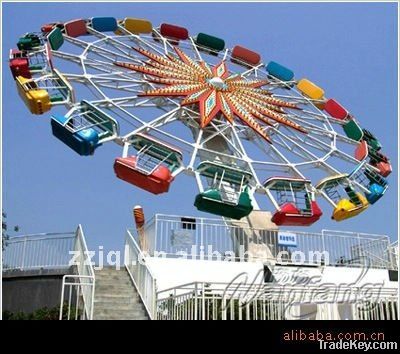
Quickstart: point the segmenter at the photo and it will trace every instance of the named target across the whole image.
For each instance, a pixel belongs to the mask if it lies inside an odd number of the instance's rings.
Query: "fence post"
[[[195,286],[195,299],[194,320],[198,320],[198,284],[196,281]]]
[[[203,281],[202,286],[202,320],[205,320],[205,285]]]
[[[204,241],[203,237],[204,237],[203,233],[204,229],[203,231],[204,227],[204,221],[202,217],[201,220],[201,226],[200,241],[200,250],[202,250],[203,249],[204,251],[203,245],[204,247],[203,243]]]
[[[325,233],[324,231],[326,230],[322,230],[321,232],[322,244],[322,252],[325,252],[326,251],[325,246]],[[330,263],[330,255],[329,257],[329,263]],[[324,263],[325,263],[325,259],[324,258]],[[323,265],[326,266],[327,264],[325,264]],[[329,264],[327,265],[331,265]]]
[[[367,256],[365,252],[366,252],[366,250],[362,250],[361,244],[360,233],[357,233],[358,247],[358,255],[360,259],[360,263],[364,263],[363,266],[371,267],[372,266],[371,261],[372,263],[372,260],[368,261]],[[370,264],[365,264],[368,263]]]
[[[152,319],[156,320],[157,318],[157,290],[156,279],[153,279],[153,296],[152,307],[153,307],[151,311],[152,313],[153,318]]]
[[[158,229],[158,223],[159,217],[158,219],[158,214],[156,214],[154,220],[154,225],[153,238],[153,242],[154,246],[152,255],[154,256],[154,252],[159,250],[157,248],[157,243],[158,233],[157,235]],[[162,241],[161,239],[161,243],[162,245]],[[162,235],[161,236],[162,238]]]
[[[27,237],[24,237],[23,247],[22,258],[21,266],[21,270],[23,270],[25,265],[25,257],[26,249]]]

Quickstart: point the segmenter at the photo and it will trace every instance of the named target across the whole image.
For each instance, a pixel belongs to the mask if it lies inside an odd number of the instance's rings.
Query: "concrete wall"
[[[51,270],[17,271],[9,271],[3,272],[2,287],[2,310],[5,311],[30,313],[40,308],[46,307],[50,308],[59,306],[62,287],[62,279],[65,274],[73,274],[71,269],[54,269]]]

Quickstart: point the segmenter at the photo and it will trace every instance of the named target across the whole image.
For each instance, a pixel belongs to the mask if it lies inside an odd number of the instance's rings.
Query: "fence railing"
[[[269,230],[252,228],[246,223],[235,223],[235,225],[228,225],[221,219],[213,219],[194,217],[186,217],[156,214],[145,226],[145,233],[150,256],[183,257],[198,259],[247,261],[253,259],[267,260],[289,263],[363,267],[394,269],[393,261],[389,250],[390,244],[388,236],[361,233],[324,230],[320,233],[303,232],[297,231]],[[281,242],[282,236],[290,236],[291,243]]]
[[[75,236],[74,248],[70,258],[74,257],[74,261],[71,265],[75,267],[77,274],[71,275],[65,275],[63,279],[60,309],[60,319],[85,319],[89,320],[93,319],[94,298],[95,286],[95,277],[94,268],[90,257],[85,238],[81,225],[79,225],[76,231]]]
[[[157,294],[157,320],[276,320],[309,319],[332,320],[336,319],[361,320],[395,320],[399,319],[397,293],[396,289],[359,288],[313,287],[285,286],[261,284],[257,285],[194,282],[162,291]]]
[[[128,230],[126,235],[125,244],[125,249],[124,264],[136,288],[150,318],[150,319],[154,319],[155,315],[156,295],[156,282],[155,278],[145,263],[145,258],[133,236]]]
[[[75,235],[74,231],[64,233],[46,233],[34,234],[10,237],[6,242],[5,248],[3,252],[3,270],[19,270],[46,269],[65,268],[69,266],[70,257],[69,252],[74,249]]]
[[[392,260],[393,268],[397,270],[399,266],[399,258],[398,260],[399,254],[399,248],[398,241],[394,241],[390,246],[390,256]]]

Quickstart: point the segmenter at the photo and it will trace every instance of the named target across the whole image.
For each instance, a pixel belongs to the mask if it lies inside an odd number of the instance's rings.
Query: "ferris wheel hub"
[[[222,79],[219,77],[213,77],[213,78],[208,80],[208,83],[214,87],[215,89],[220,90],[227,88],[227,86],[223,79]]]

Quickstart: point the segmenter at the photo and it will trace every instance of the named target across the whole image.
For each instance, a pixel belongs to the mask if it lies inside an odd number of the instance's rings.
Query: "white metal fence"
[[[338,319],[359,320],[398,320],[398,314],[397,289],[314,287],[302,287],[271,285],[267,284],[253,285],[194,282],[170,289],[162,291],[157,294],[157,312],[156,319],[161,320],[287,320],[296,319],[333,320]]]
[[[48,233],[34,234],[10,237],[6,242],[5,248],[3,252],[3,270],[16,270],[47,269],[64,268],[68,267],[70,258],[69,251],[74,249],[75,233],[71,232],[65,233]]]
[[[398,269],[399,265],[399,259],[398,261],[399,253],[399,248],[398,241],[395,241],[395,242],[391,244],[390,251],[392,262],[393,266],[394,265],[393,269]]]
[[[10,271],[17,270],[22,271],[44,269],[52,270],[57,269],[68,269],[74,274],[64,275],[62,285],[59,319],[92,319],[93,315],[93,307],[95,284],[95,279],[94,270],[90,260],[87,246],[81,225],[79,225],[76,232],[56,233],[44,233],[10,237],[6,242],[2,261],[3,271]],[[73,255],[72,252],[76,253],[75,262],[71,265],[71,260]]]
[[[194,217],[186,217],[156,214],[145,226],[145,233],[150,256],[163,255],[170,257],[185,257],[199,259],[222,260],[228,258],[240,261],[256,258],[257,259],[310,264],[322,264],[338,266],[352,266],[357,267],[364,266],[374,268],[394,269],[393,258],[390,254],[390,244],[388,236],[359,233],[324,230],[320,233],[292,231],[273,231],[250,228],[246,223],[234,225],[228,225],[221,219],[213,219]],[[294,235],[295,243],[289,246],[280,244],[278,237],[282,233]]]
[[[60,320],[65,319],[69,320],[72,319],[76,320],[81,319],[93,320],[94,297],[95,287],[95,277],[94,268],[89,253],[81,225],[79,225],[76,231],[73,252],[75,256],[74,264],[73,264],[77,274],[69,275],[64,275],[63,280],[60,307]]]
[[[156,282],[155,278],[145,263],[145,258],[140,249],[137,243],[130,232],[127,231],[125,242],[125,249],[124,264],[134,284],[149,315],[150,319],[154,319],[156,299]]]

